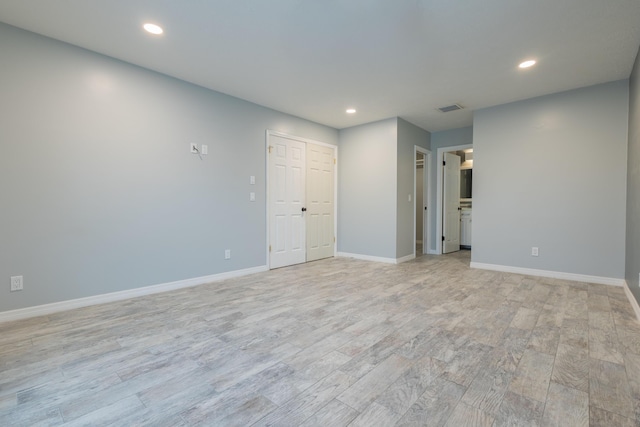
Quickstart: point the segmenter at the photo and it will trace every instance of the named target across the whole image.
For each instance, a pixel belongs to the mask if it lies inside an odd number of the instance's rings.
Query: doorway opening
[[[434,234],[429,232],[431,221],[431,210],[429,204],[431,199],[430,194],[429,178],[430,176],[431,152],[419,146],[415,146],[414,157],[414,254],[416,257],[428,253],[431,246],[431,235]]]
[[[438,239],[436,243],[436,253],[440,254],[459,251],[463,237],[469,239],[464,241],[464,246],[471,248],[471,197],[461,197],[461,189],[460,185],[461,175],[460,171],[472,164],[472,144],[465,145],[437,148],[437,162],[436,232]],[[464,205],[465,225],[469,225],[464,230],[460,227]],[[446,166],[447,158],[449,162],[449,167]]]

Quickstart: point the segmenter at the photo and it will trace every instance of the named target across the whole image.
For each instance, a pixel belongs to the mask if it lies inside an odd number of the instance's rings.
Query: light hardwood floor
[[[0,426],[62,425],[243,426],[391,426],[395,425],[510,426],[640,426],[640,327],[621,288],[469,269],[469,251],[451,255],[422,257],[397,266],[340,258],[330,259],[192,288],[15,322],[0,324]]]

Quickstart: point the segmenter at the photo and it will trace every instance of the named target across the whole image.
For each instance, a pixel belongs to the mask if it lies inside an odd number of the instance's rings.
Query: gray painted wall
[[[397,189],[396,185],[397,167],[397,137],[398,121],[395,117],[385,120],[345,129],[339,131],[340,142],[338,168],[338,251],[363,255],[396,259],[396,221]]]
[[[473,130],[474,158],[473,242],[472,261],[476,262],[613,278],[624,278],[625,228],[628,97],[628,83],[624,80],[475,111]],[[530,256],[532,246],[539,247],[540,257]]]
[[[444,147],[449,147],[467,145],[473,144],[473,126],[461,128],[431,133],[431,146],[432,156],[430,176],[431,198],[430,205],[432,206],[430,232],[432,229],[435,237],[440,233],[436,231],[437,216],[436,214],[437,200],[437,149]],[[432,238],[431,241],[430,249],[435,251],[438,244],[437,238]]]
[[[260,266],[266,263],[265,153],[265,129],[271,129],[337,145],[338,131],[296,118],[0,23],[0,50],[2,57],[0,79],[0,243],[0,311],[14,309]],[[210,153],[202,160],[189,153],[189,143],[208,144]],[[24,291],[9,293],[9,276],[24,275]],[[385,161],[395,154],[395,145],[382,155]],[[232,259],[225,261],[222,257],[226,248],[232,249]],[[257,192],[257,202],[249,203],[249,191]],[[256,175],[256,186],[249,186],[249,175]]]
[[[626,272],[625,276],[628,286],[640,304],[640,284],[638,278],[640,270],[640,49],[630,78],[629,93],[629,126],[628,130],[627,187],[626,226]]]
[[[416,145],[426,149],[430,149],[430,133],[402,119],[398,118],[397,141],[397,214],[396,259],[413,254],[415,250],[414,243],[414,203],[413,199],[414,187],[414,178],[415,162],[414,158]],[[412,201],[408,200],[408,195],[412,195]]]

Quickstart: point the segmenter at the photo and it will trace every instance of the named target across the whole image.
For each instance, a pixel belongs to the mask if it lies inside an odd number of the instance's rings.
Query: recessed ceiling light
[[[528,68],[536,64],[536,61],[534,60],[528,60],[519,64],[519,68]]]
[[[150,23],[146,23],[143,27],[146,31],[152,34],[158,35],[163,33],[163,29],[159,26],[155,24]]]
[[[346,110],[346,113],[351,114],[357,113],[356,112],[356,110],[352,108],[350,108]]]

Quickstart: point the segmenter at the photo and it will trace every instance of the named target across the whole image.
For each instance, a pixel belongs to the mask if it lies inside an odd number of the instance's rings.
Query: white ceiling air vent
[[[437,110],[443,113],[459,110],[464,108],[460,105],[458,104],[454,104],[452,105],[446,106],[437,108]]]

